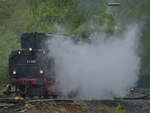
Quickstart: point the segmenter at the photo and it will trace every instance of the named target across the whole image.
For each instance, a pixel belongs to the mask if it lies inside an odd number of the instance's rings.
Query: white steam
[[[49,57],[53,57],[55,61],[56,78],[59,83],[58,86],[61,91],[66,97],[70,92],[74,91],[78,91],[78,98],[85,99],[110,99],[116,96],[120,96],[118,97],[124,96],[129,88],[134,87],[138,78],[137,78],[139,67],[140,60],[136,53],[139,35],[138,31],[137,26],[133,26],[128,28],[128,30],[120,37],[115,37],[107,38],[100,33],[96,33],[92,34],[90,38],[91,40],[90,44],[82,41],[76,43],[70,38],[59,37],[51,39],[47,43],[50,51],[49,53]]]

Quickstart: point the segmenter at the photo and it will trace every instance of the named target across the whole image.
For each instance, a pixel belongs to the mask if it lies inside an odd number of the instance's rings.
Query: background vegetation
[[[11,50],[18,49],[20,46],[19,38],[22,33],[27,32],[43,32],[54,33],[58,32],[61,33],[65,33],[72,35],[79,36],[87,38],[90,33],[98,29],[105,32],[109,35],[114,35],[119,32],[121,32],[126,24],[135,23],[140,23],[142,27],[142,34],[140,39],[140,43],[139,54],[141,57],[141,62],[140,79],[138,83],[139,87],[150,87],[150,28],[150,0],[109,0],[114,2],[116,1],[121,3],[121,7],[111,8],[113,7],[108,8],[106,4],[106,0],[0,0],[0,84],[3,84],[7,82],[8,74],[8,56]],[[91,25],[94,21],[96,27],[92,27]],[[116,30],[115,26],[119,26],[120,28]],[[60,29],[59,26],[63,26],[63,29]],[[104,26],[106,27],[99,27]]]

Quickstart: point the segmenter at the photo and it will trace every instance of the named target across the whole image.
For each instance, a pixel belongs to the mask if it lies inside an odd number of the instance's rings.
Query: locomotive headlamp
[[[18,54],[21,54],[21,51],[19,49]]]
[[[16,70],[13,70],[13,74],[15,75],[16,74]]]
[[[32,51],[32,48],[29,48],[29,51]]]
[[[44,72],[41,68],[40,73],[41,74],[45,73]]]

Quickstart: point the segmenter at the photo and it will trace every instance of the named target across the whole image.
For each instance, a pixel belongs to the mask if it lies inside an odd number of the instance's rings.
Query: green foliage
[[[3,1],[0,1],[0,81],[0,85],[6,83],[8,79],[8,57],[11,51],[14,50],[18,49],[20,46],[20,40],[19,38],[20,34],[21,34],[26,31],[25,27],[28,23],[32,21],[32,17],[31,17],[29,12],[26,8],[24,0],[7,0]]]
[[[79,6],[75,0],[53,0],[49,1],[47,0],[43,1],[39,0],[28,0],[28,5],[29,3],[31,13],[34,15],[34,18],[40,27],[42,28],[46,30],[46,28],[51,27],[52,27],[56,24],[62,25],[63,26],[67,28],[69,27],[70,31],[80,25],[80,23],[84,22],[85,20],[84,16],[81,11]],[[48,27],[45,25],[49,25]],[[41,29],[37,29],[41,31]],[[53,31],[52,29],[51,31]]]
[[[74,33],[76,34],[76,31],[80,31],[78,30],[84,27],[82,26],[89,26],[84,24],[88,24],[88,22],[91,18],[97,21],[102,20],[103,22],[102,14],[104,13],[105,9],[104,4],[104,0],[93,0],[91,3],[92,6],[84,7],[86,5],[84,4],[89,5],[86,0],[81,1],[81,2],[77,0],[53,0],[49,1],[47,0],[43,1],[39,0],[28,0],[27,3],[29,4],[31,13],[32,14],[34,15],[34,18],[37,22],[40,27],[40,28],[37,29],[37,31],[46,31],[50,30],[50,32],[57,32],[57,31],[54,26],[57,25],[63,26],[67,31],[67,32],[71,34]],[[82,29],[79,34],[86,34],[84,33],[88,31],[86,29]],[[101,6],[101,8],[99,8],[99,7]],[[51,29],[48,28],[52,27],[51,28]],[[98,6],[95,5],[100,5]],[[90,9],[92,10],[87,10]],[[89,0],[88,2],[90,2]]]
[[[143,84],[142,86],[145,87],[150,87],[150,81],[145,82],[142,80],[144,80],[146,77],[148,81],[150,77],[150,62],[149,64],[150,60],[150,9],[149,4],[150,6],[150,1],[146,0],[145,1],[145,2],[139,6],[138,7],[142,10],[139,14],[139,16],[141,12],[143,16],[142,17],[143,23],[144,25],[142,31],[142,35],[140,40],[142,44],[141,47],[142,47],[141,58],[141,70],[140,70],[141,72],[139,84]],[[145,86],[143,83],[142,82],[146,83],[145,84]]]
[[[112,7],[111,8],[112,13],[106,13],[107,6],[105,5],[106,1],[104,0],[46,0],[0,0],[0,63],[0,80],[5,81],[8,74],[8,56],[11,51],[20,47],[19,38],[20,35],[25,32],[35,32],[33,31],[42,32],[54,33],[61,32],[66,32],[69,34],[77,36],[86,38],[93,32],[100,32],[98,31],[104,32],[109,36],[121,33],[124,31],[121,29],[115,29],[115,26],[119,23],[122,29],[126,23],[137,22],[142,21],[143,26],[142,27],[142,35],[140,39],[141,45],[141,54],[140,52],[141,60],[141,76],[150,76],[150,17],[150,0],[112,0],[115,2],[121,2],[121,6],[116,8]],[[62,31],[58,30],[60,25],[62,27]],[[95,27],[91,27],[92,24]]]
[[[108,14],[105,13],[103,16],[105,21],[105,23],[107,27],[104,32],[105,32],[109,35],[113,35],[115,31],[114,27],[115,27],[116,24],[113,16],[114,15]]]
[[[8,2],[2,1],[0,1],[0,25],[2,25],[3,24],[5,20],[10,18],[14,10],[13,11],[13,7],[15,4],[11,2],[13,1],[8,0]]]
[[[127,111],[123,109],[124,108],[120,105],[122,104],[118,104],[118,106],[116,108],[116,112],[119,113],[127,113]]]
[[[127,18],[125,19],[129,18],[128,19],[135,17],[133,15],[135,14],[133,10],[126,8],[125,9],[124,8],[120,14],[121,19],[122,18]]]

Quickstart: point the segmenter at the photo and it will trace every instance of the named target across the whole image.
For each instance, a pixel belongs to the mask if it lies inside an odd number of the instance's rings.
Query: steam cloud
[[[139,69],[140,59],[136,53],[138,42],[139,32],[136,25],[131,27],[129,27],[123,35],[119,37],[112,37],[108,38],[102,33],[93,33],[90,37],[91,41],[92,42],[88,43],[81,41],[77,43],[73,41],[72,38],[63,37],[59,37],[59,36],[48,41],[47,44],[50,51],[49,54],[49,58],[53,57],[55,61],[55,65],[56,79],[58,82],[57,86],[66,97],[70,92],[74,91],[78,91],[77,97],[81,99],[111,99],[115,96],[120,97],[124,96],[127,92],[128,89],[135,86],[138,79],[137,75]]]

